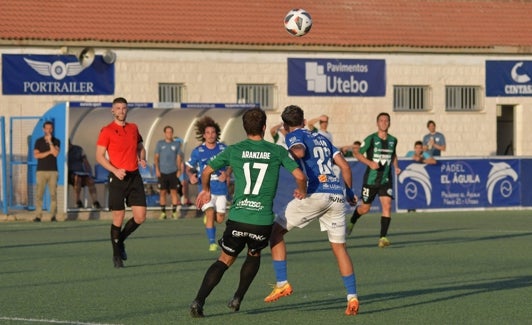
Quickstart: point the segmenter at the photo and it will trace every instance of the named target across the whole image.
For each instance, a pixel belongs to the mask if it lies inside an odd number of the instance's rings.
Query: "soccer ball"
[[[306,35],[310,30],[312,26],[312,19],[309,13],[303,9],[291,9],[287,14],[284,20],[284,24],[287,32],[294,36],[300,37]]]

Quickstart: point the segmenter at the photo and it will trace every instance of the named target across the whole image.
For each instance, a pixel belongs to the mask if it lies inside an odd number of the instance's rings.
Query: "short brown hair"
[[[258,108],[250,108],[242,115],[243,125],[247,135],[263,135],[265,124],[266,126],[266,118],[267,120],[266,114],[262,109]]]
[[[122,103],[127,105],[128,103],[126,99],[122,97],[118,97],[114,99],[112,103],[113,105],[117,103]]]
[[[303,124],[304,120],[304,112],[299,106],[295,105],[290,105],[286,107],[285,108],[281,115],[281,117],[284,123],[291,127],[295,127],[300,126]]]

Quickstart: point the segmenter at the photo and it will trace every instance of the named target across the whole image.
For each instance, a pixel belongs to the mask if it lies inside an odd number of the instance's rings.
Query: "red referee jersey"
[[[134,171],[138,169],[138,162],[137,149],[138,143],[143,141],[136,124],[132,123],[126,123],[123,127],[113,121],[109,124],[101,129],[97,142],[97,146],[102,146],[106,148],[109,156],[110,163],[117,168],[122,168],[128,171]]]

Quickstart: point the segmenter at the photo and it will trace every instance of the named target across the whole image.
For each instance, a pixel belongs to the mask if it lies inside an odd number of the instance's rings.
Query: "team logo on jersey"
[[[257,211],[260,211],[265,208],[264,207],[261,202],[250,200],[246,198],[247,199],[242,200],[237,203],[237,207],[240,208]]]
[[[297,141],[297,137],[295,136],[291,136],[288,140],[288,144],[291,145]]]

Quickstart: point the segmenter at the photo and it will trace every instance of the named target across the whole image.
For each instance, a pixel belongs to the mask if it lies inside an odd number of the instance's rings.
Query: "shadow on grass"
[[[407,298],[417,298],[415,302],[404,304],[397,306],[376,309],[365,311],[366,314],[376,313],[400,309],[407,307],[411,307],[430,304],[484,293],[497,294],[497,291],[519,289],[521,289],[532,286],[532,276],[519,276],[510,278],[500,278],[489,280],[485,280],[478,283],[458,283],[448,286],[436,287],[424,289],[417,289],[404,291],[381,293],[383,294],[375,294],[364,296],[361,302],[364,306],[371,306],[371,304],[384,301],[388,303],[393,300],[401,300]],[[447,296],[430,299],[428,295],[437,294],[441,295],[446,292]]]
[[[34,223],[30,223],[26,222],[22,227],[21,224],[12,225],[18,227],[15,229],[12,227],[4,227],[0,228],[0,233],[31,232],[38,232],[56,230],[61,230],[74,229],[78,230],[81,228],[85,229],[90,228],[95,228],[102,227],[106,226],[108,228],[110,223],[96,223],[80,221],[81,222],[60,222],[52,223],[48,222]]]
[[[437,245],[446,244],[458,244],[471,242],[484,241],[506,240],[510,239],[531,236],[532,238],[532,232],[528,232],[524,233],[504,233],[506,234],[488,236],[480,237],[462,236],[446,237],[445,239],[437,238],[425,240],[421,240],[399,241],[393,243],[395,244],[389,248],[399,248],[407,246],[423,244],[433,244]]]
[[[289,303],[290,297],[281,298],[281,300],[263,305],[264,307],[246,310],[244,304],[240,312],[251,315],[257,315],[267,313],[274,313],[280,311],[298,310],[301,311],[314,311],[337,310],[345,308],[346,304],[346,300],[344,296],[340,297],[320,300],[315,300],[306,302],[302,302],[299,300],[295,303]],[[223,316],[223,313],[219,314]]]
[[[326,232],[320,233],[320,237],[310,240],[290,240],[290,233],[284,236],[287,245],[287,249],[290,255],[295,254],[309,253],[309,249],[298,249],[299,245],[308,245],[323,242],[326,246],[322,249],[311,249],[314,252],[331,250],[330,248]],[[354,234],[347,238],[347,242],[346,243],[348,248],[368,248],[377,247],[378,235],[358,235]],[[440,229],[421,231],[399,232],[393,234],[393,237],[429,235],[434,234],[441,234],[449,232],[455,232],[465,230],[462,228],[455,228],[453,229]],[[404,241],[400,241],[400,245],[392,245],[392,247],[402,247],[409,243],[417,243],[428,242],[426,241],[412,241],[408,242]],[[363,245],[359,244],[360,240],[370,239],[374,237],[375,242],[371,244],[365,244]],[[429,240],[440,244],[445,243],[448,239],[443,240],[440,238]],[[449,241],[454,241],[454,238],[449,238]],[[315,236],[314,232],[311,236]]]
[[[82,230],[89,228],[101,228],[101,232],[97,232],[100,238],[86,239],[66,239],[62,241],[52,241],[48,242],[40,241],[35,241],[21,244],[5,245],[0,245],[0,249],[21,248],[25,247],[67,245],[76,244],[81,244],[103,242],[110,242],[109,231],[110,223],[102,224],[80,227],[75,225],[71,227],[66,226],[51,228],[53,227],[47,227],[28,229],[23,231],[30,233],[34,231],[63,231],[74,230],[70,233],[62,233],[58,236],[49,236],[55,238],[63,236],[67,237],[73,234],[77,234]],[[197,233],[179,234],[153,235],[145,235],[136,233],[127,239],[141,240],[148,239],[155,239],[159,240],[164,239],[173,238],[198,237]]]
[[[522,277],[504,278],[500,278],[491,280],[487,280],[477,283],[458,283],[448,286],[394,292],[390,292],[379,294],[375,294],[361,297],[361,313],[368,314],[381,313],[386,311],[401,310],[407,307],[412,307],[436,303],[449,300],[490,292],[490,294],[497,294],[497,291],[506,290],[521,289],[532,286],[532,276],[520,276]],[[345,297],[334,298],[304,302],[297,300],[297,303],[290,302],[290,296],[266,305],[264,307],[246,310],[244,303],[240,313],[250,314],[250,315],[292,310],[301,311],[337,310],[345,307]],[[371,308],[372,304],[386,302],[388,306],[391,301],[396,300],[402,302],[406,298],[411,298],[417,301],[381,308]],[[434,294],[446,294],[445,297],[431,298],[429,297]],[[212,317],[225,315],[227,313],[217,313],[207,315]]]

